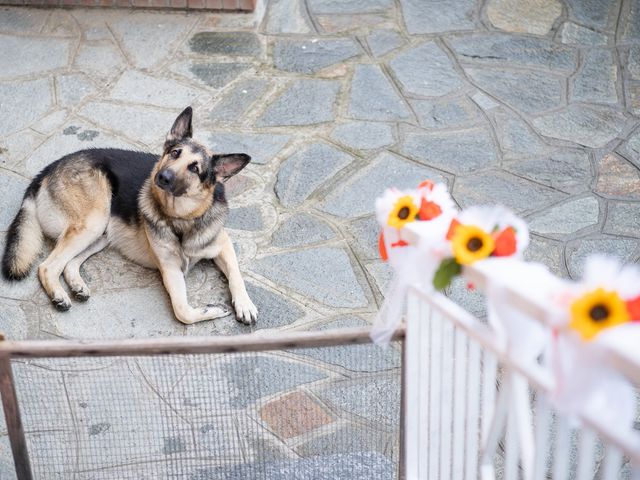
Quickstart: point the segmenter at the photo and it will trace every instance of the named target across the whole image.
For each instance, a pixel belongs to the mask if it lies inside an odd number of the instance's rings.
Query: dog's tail
[[[11,280],[20,280],[27,276],[31,268],[42,248],[43,240],[43,232],[36,215],[36,205],[35,196],[28,188],[20,209],[10,226],[6,236],[6,243],[2,261],[2,273],[5,278]]]

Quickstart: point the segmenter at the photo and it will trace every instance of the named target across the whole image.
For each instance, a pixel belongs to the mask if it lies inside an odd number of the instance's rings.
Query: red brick
[[[223,9],[228,10],[237,10],[238,8],[238,1],[236,0],[223,0]]]
[[[238,6],[240,10],[249,11],[253,11],[255,8],[255,0],[238,0]]]
[[[201,9],[205,7],[205,0],[188,0],[188,8],[193,9]]]
[[[132,0],[132,5],[135,7],[148,7],[150,4],[150,0]]]
[[[170,0],[170,4],[172,8],[185,8],[187,5],[187,0]]]
[[[222,9],[222,0],[206,0],[206,8],[209,9]]]
[[[160,7],[164,8],[169,6],[169,4],[168,0],[152,0],[152,5],[155,7]]]

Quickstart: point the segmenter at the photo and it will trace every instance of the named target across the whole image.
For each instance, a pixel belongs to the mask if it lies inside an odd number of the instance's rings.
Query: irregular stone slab
[[[626,64],[626,68],[629,73],[631,78],[636,80],[640,79],[640,46],[631,46],[628,51],[627,61]]]
[[[463,208],[469,206],[479,204],[502,204],[519,214],[524,214],[537,210],[566,198],[566,194],[557,191],[502,172],[491,172],[481,173],[468,177],[458,178],[454,186],[453,194],[455,198]]]
[[[3,207],[0,212],[0,231],[7,231],[14,217],[18,211],[18,207],[21,203],[24,192],[29,183],[25,178],[9,172],[8,170],[0,169],[0,191],[2,192],[4,209]],[[13,205],[17,208],[14,210]]]
[[[354,381],[348,380],[336,382],[331,385],[316,391],[317,395],[324,401],[338,409],[388,427],[395,428],[399,425],[400,391],[400,376],[398,371],[397,375],[370,377]]]
[[[366,270],[371,274],[380,292],[383,296],[386,295],[389,290],[393,277],[393,270],[388,263],[380,261],[381,262],[376,262],[365,265]]]
[[[337,125],[332,132],[331,138],[351,148],[363,150],[375,149],[394,144],[395,140],[392,127],[388,124],[372,122],[350,122]]]
[[[209,118],[215,121],[219,121],[233,123],[239,123],[243,121],[245,115],[256,101],[263,98],[267,90],[269,83],[267,79],[253,78],[239,83],[236,87],[218,102],[211,110]]]
[[[139,68],[151,68],[156,66],[164,60],[173,50],[197,19],[181,14],[155,13],[146,11],[144,12],[131,12],[127,15],[116,18],[107,22],[120,45],[134,65]]]
[[[613,154],[608,154],[599,160],[597,166],[598,174],[598,178],[595,191],[606,196],[619,197],[640,198],[640,178],[637,169],[625,161]]]
[[[341,39],[328,39],[299,41],[295,40],[280,40],[275,42],[273,56],[275,67],[283,71],[311,74],[329,66],[339,63],[356,56],[362,52],[360,48],[352,39],[345,38]]]
[[[33,124],[32,124],[31,128],[35,131],[44,135],[47,135],[51,133],[55,130],[62,126],[65,122],[68,116],[67,110],[58,110],[50,113]]]
[[[151,145],[164,141],[166,135],[175,119],[177,112],[169,112],[150,107],[134,106],[126,106],[104,102],[92,102],[87,104],[80,110],[80,114],[90,120],[111,130],[120,132],[132,139]]]
[[[355,0],[346,2],[342,0],[308,0],[309,7],[314,14],[353,14],[372,13],[385,11],[393,7],[393,0]]]
[[[560,41],[565,44],[581,46],[603,46],[607,45],[608,39],[606,35],[595,31],[572,22],[565,22],[560,30]]]
[[[219,55],[234,56],[255,56],[261,54],[261,46],[257,35],[249,32],[198,32],[189,41],[190,50],[199,54],[214,56]]]
[[[636,131],[630,136],[627,139],[619,148],[618,146],[618,152],[636,166],[640,168],[640,131]]]
[[[493,99],[487,95],[480,91],[478,91],[472,95],[471,98],[482,110],[487,111],[492,110],[500,105]]]
[[[394,30],[375,30],[369,35],[368,35],[366,40],[369,48],[375,57],[380,57],[393,50],[403,45],[405,42],[401,35]]]
[[[410,113],[405,104],[379,66],[373,65],[357,65],[352,82],[348,108],[348,115],[353,118],[368,120],[401,120],[410,118]]]
[[[173,63],[170,67],[171,70],[195,81],[202,85],[215,88],[222,88],[235,79],[241,74],[249,69],[251,65],[247,63],[230,63],[206,62],[189,60],[187,61]]]
[[[636,203],[622,202],[609,202],[608,213],[604,226],[603,232],[615,235],[619,235],[636,237],[640,236],[640,204]]]
[[[259,414],[262,421],[280,438],[287,439],[310,433],[324,425],[328,425],[334,421],[333,417],[327,412],[312,398],[308,394],[296,391],[275,399],[266,404],[260,409]]]
[[[256,260],[252,268],[257,273],[302,295],[329,306],[340,308],[351,308],[364,307],[368,305],[367,298],[353,271],[349,257],[342,249],[336,248],[319,247],[307,250],[272,255]]]
[[[229,215],[225,226],[232,229],[251,231],[260,231],[264,226],[264,224],[259,205],[254,205],[247,207],[239,207],[230,209]]]
[[[637,115],[640,111],[640,85],[633,83],[628,82],[625,84],[626,94],[626,103],[628,108],[632,113]]]
[[[259,286],[251,282],[246,283],[247,290],[259,313],[259,317],[256,326],[259,329],[284,327],[293,323],[303,318],[306,312],[285,295],[280,293],[275,293],[270,290]]]
[[[480,62],[497,65],[501,67],[508,63],[517,66],[525,66],[547,68],[568,72],[573,72],[577,65],[577,56],[574,50],[567,47],[557,45],[546,39],[502,34],[478,34],[470,37],[458,38],[450,40],[451,45],[461,61]]]
[[[477,128],[469,130],[454,132],[435,132],[431,133],[415,132],[406,133],[400,147],[400,152],[426,165],[435,167],[453,173],[462,173],[485,168],[497,163],[499,157],[489,131],[483,128]]]
[[[64,74],[56,77],[57,100],[59,105],[66,107],[72,107],[80,103],[83,99],[92,94],[97,90],[85,74]]]
[[[540,134],[550,137],[574,142],[588,147],[597,148],[602,147],[615,138],[623,129],[625,120],[622,114],[614,110],[581,105],[569,105],[566,110],[549,114],[533,119],[533,124]]]
[[[255,164],[266,164],[281,151],[291,137],[287,135],[271,134],[237,133],[216,132],[209,135],[209,145],[216,153],[246,153],[252,157],[251,162]]]
[[[286,160],[281,166],[275,187],[275,192],[282,204],[287,207],[297,206],[303,202],[321,185],[353,160],[351,156],[338,149],[325,144],[312,144],[297,152]]]
[[[364,29],[369,30],[380,28],[384,28],[393,26],[389,13],[369,13],[367,14],[341,15],[328,14],[330,15],[315,15],[314,19],[319,28],[321,34],[332,35],[351,33],[355,33]]]
[[[28,328],[27,319],[25,313],[18,302],[0,299],[0,329],[7,340],[23,340],[27,338]]]
[[[127,102],[147,104],[167,108],[183,108],[193,102],[201,92],[185,86],[179,83],[169,79],[153,77],[136,71],[128,70],[119,78],[110,93],[110,98]]]
[[[45,10],[35,9],[10,8],[5,7],[0,10],[0,32],[13,31],[23,33],[30,32],[35,33],[39,33],[49,16],[49,12]]]
[[[265,28],[265,33],[270,34],[293,33],[307,34],[314,31],[312,24],[306,12],[306,8],[301,0],[274,0],[269,2],[266,15]]]
[[[426,167],[422,167],[401,159],[387,152],[382,152],[373,159],[368,166],[362,169],[355,175],[351,177],[345,182],[336,186],[327,196],[319,208],[323,211],[341,217],[355,217],[373,212],[375,200],[385,189],[393,186],[400,189],[409,188],[415,188],[420,181],[428,179],[438,182],[448,182],[441,174]]]
[[[532,235],[530,239],[529,245],[523,254],[525,260],[529,262],[536,262],[541,263],[550,269],[552,273],[563,278],[568,276],[566,268],[562,259],[562,248],[560,244]]]
[[[280,225],[273,235],[271,244],[276,247],[285,248],[297,247],[333,239],[336,235],[329,225],[316,217],[302,213],[298,213],[289,218]]]
[[[553,207],[535,215],[529,221],[530,230],[534,233],[555,238],[561,238],[579,231],[590,226],[597,225],[600,211],[599,203],[596,197],[590,196],[575,200]]]
[[[495,132],[501,148],[506,155],[521,156],[529,156],[543,153],[549,150],[549,146],[544,143],[538,136],[522,119],[511,112],[503,108],[499,108],[491,112],[493,118],[496,124]]]
[[[477,86],[515,109],[528,114],[538,113],[561,106],[563,102],[564,78],[560,79],[545,73],[526,71],[507,70],[503,69],[497,70],[470,68],[464,68]]]
[[[618,104],[618,96],[616,87],[617,79],[617,66],[614,60],[613,53],[608,50],[600,50],[592,49],[585,53],[582,67],[578,74],[574,77],[573,84],[572,99],[579,101],[597,103],[603,103]]]
[[[105,76],[112,76],[124,65],[125,61],[119,49],[110,43],[109,44],[91,45],[81,45],[76,55],[74,65],[76,70],[87,73],[93,73]]]
[[[419,0],[400,0],[404,22],[409,34],[420,34],[441,33],[450,31],[467,30],[471,30],[475,28],[476,2],[472,0],[453,0],[445,2],[439,2],[435,5],[430,2],[426,2]]]
[[[345,226],[349,236],[348,240],[350,245],[352,245],[358,257],[362,259],[375,259],[379,258],[378,241],[381,229],[374,215],[367,217],[350,221]]]
[[[39,38],[18,36],[0,35],[0,78],[7,78],[26,75],[38,74],[65,67],[68,63],[71,46],[71,41],[67,39],[55,38]]]
[[[506,160],[503,164],[504,168],[516,174],[568,193],[579,193],[587,190],[593,178],[589,157],[586,152],[574,150],[558,150],[540,158]]]
[[[587,258],[594,254],[602,254],[617,258],[623,263],[629,262],[635,257],[635,253],[640,245],[638,240],[628,238],[604,236],[577,240],[569,244],[566,249],[567,263],[570,275],[573,279],[577,279],[581,278],[584,271],[584,264]]]
[[[622,29],[622,33],[621,38],[623,42],[628,41],[637,41],[640,37],[640,3],[637,1],[630,2],[630,11],[622,16],[622,20],[624,21],[624,26]]]
[[[477,109],[467,99],[457,99],[448,101],[440,102],[429,100],[416,100],[410,101],[417,116],[421,126],[428,128],[448,128],[466,126],[476,122],[480,118]]]
[[[396,56],[389,64],[391,69],[405,91],[411,94],[426,96],[440,96],[448,94],[462,88],[464,82],[443,50],[433,42],[427,42]]]
[[[11,132],[18,131],[41,117],[50,108],[53,103],[52,93],[48,79],[43,78],[34,80],[5,83],[0,83],[0,97],[2,100],[2,115],[0,115],[0,135],[5,135]]]
[[[271,104],[257,121],[256,125],[261,126],[296,125],[309,125],[331,121],[335,118],[334,107],[340,87],[339,82],[330,80],[304,79],[294,81],[275,102]]]
[[[291,354],[306,356],[327,364],[337,366],[353,372],[378,372],[400,367],[400,353],[393,348],[384,349],[374,344],[339,346],[327,348],[299,349],[291,350]],[[309,329],[315,331],[324,331],[333,329],[367,327],[369,323],[357,317],[349,316]]]
[[[348,424],[338,428],[336,431],[331,431],[324,435],[320,436],[315,436],[300,446],[295,447],[295,451],[302,457],[312,457],[338,453],[346,453],[368,451],[384,454],[389,440],[389,435],[352,424]]]
[[[610,20],[614,20],[617,11],[616,4],[599,0],[567,0],[566,2],[572,15],[578,22],[591,27],[602,28],[606,27]]]
[[[25,129],[0,139],[0,165],[5,166],[16,171],[20,171],[20,166],[19,162],[39,146],[45,140],[44,136],[29,129]]]
[[[488,4],[486,12],[491,23],[496,27],[509,32],[520,33],[522,32],[540,35],[546,35],[551,29],[555,21],[562,13],[562,3],[557,0],[493,0]]]

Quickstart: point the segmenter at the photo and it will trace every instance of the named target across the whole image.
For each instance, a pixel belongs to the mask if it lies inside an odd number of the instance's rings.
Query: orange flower
[[[640,321],[640,296],[630,300],[626,301],[626,308],[632,321]]]
[[[434,184],[432,181],[428,180],[423,180],[418,186],[418,188],[426,188],[430,190],[433,190],[434,186]]]
[[[439,216],[442,212],[440,206],[435,203],[422,198],[419,212],[418,216],[420,220],[425,221],[431,220]]]
[[[495,237],[495,248],[492,254],[494,256],[509,256],[514,254],[517,250],[516,233],[512,227],[508,227],[499,233]]]
[[[456,227],[460,226],[460,222],[458,220],[454,219],[451,222],[449,229],[446,235],[446,240],[451,240],[453,237],[455,233]]]
[[[378,244],[379,251],[381,258],[384,262],[388,260],[388,256],[384,239],[384,234],[385,233],[381,232],[379,237]]]

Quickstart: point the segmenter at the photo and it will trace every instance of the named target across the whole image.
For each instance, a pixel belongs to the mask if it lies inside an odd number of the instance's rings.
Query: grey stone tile
[[[523,255],[525,260],[531,262],[539,262],[549,268],[552,273],[561,277],[567,277],[567,272],[562,259],[562,248],[559,244],[541,238],[534,235],[530,237],[530,243]]]
[[[636,46],[634,45],[629,48],[627,57],[626,68],[629,73],[631,78],[636,80],[640,79],[640,46]]]
[[[629,202],[609,202],[608,214],[604,226],[603,232],[615,235],[623,235],[635,237],[640,237],[640,204]]]
[[[67,66],[72,45],[70,40],[58,38],[40,38],[4,35],[0,35],[0,78],[7,78],[26,75],[41,74],[56,69],[63,68]],[[1,98],[7,98],[4,94]]]
[[[483,111],[488,111],[496,108],[501,105],[493,99],[491,97],[480,91],[476,91],[471,97],[474,103],[479,106]]]
[[[119,49],[114,45],[110,43],[96,45],[88,44],[81,45],[78,50],[75,57],[74,66],[76,70],[86,73],[91,73],[109,77],[119,72],[125,66],[125,61]]]
[[[22,202],[22,198],[25,190],[29,183],[26,179],[6,170],[0,170],[0,188],[3,198],[3,207],[0,212],[0,231],[7,231],[14,217],[17,213]]]
[[[468,126],[478,121],[480,117],[476,108],[467,99],[461,98],[454,100],[439,101],[425,100],[413,100],[411,103],[421,126],[428,128],[438,129],[443,128],[452,128]]]
[[[0,330],[6,339],[11,340],[23,340],[27,339],[28,329],[26,314],[20,306],[19,302],[15,301],[0,299]]]
[[[326,348],[300,349],[291,350],[292,354],[306,356],[327,364],[338,366],[353,372],[378,372],[400,367],[401,359],[400,352],[392,348],[383,348],[374,344],[339,346]],[[345,317],[330,322],[319,327],[308,329],[321,331],[344,328],[356,328],[370,326],[368,322],[356,317]]]
[[[435,132],[431,133],[415,132],[406,132],[400,146],[400,152],[426,165],[435,167],[453,173],[463,173],[493,166],[498,163],[499,157],[489,131],[483,128],[478,128],[454,132]]]
[[[521,71],[500,69],[496,70],[472,68],[464,68],[467,73],[476,85],[508,105],[526,114],[533,114],[559,107],[563,104],[564,78],[561,79],[548,74],[529,71]]]
[[[308,0],[308,4],[311,11],[316,14],[355,14],[372,13],[385,11],[393,7],[393,0],[354,0],[350,1],[338,0]]]
[[[286,248],[297,247],[333,239],[336,235],[328,224],[316,217],[303,213],[298,213],[290,217],[282,223],[273,235],[271,244],[277,247]]]
[[[25,32],[38,33],[43,27],[49,14],[46,10],[9,7],[5,7],[0,10],[0,31],[5,32],[14,32],[27,33]]]
[[[256,102],[263,97],[267,90],[269,83],[267,79],[251,78],[238,84],[211,109],[209,118],[215,121],[219,121],[233,123],[239,123],[243,121],[245,115]]]
[[[378,65],[358,65],[355,70],[350,93],[348,108],[348,115],[353,118],[368,120],[401,120],[410,118],[410,113],[399,94],[395,90]]]
[[[81,73],[75,74],[65,74],[57,76],[56,79],[57,100],[59,105],[66,107],[74,107],[89,95],[93,94],[96,90],[95,86],[91,83],[86,75]]]
[[[24,129],[8,136],[4,136],[0,138],[0,165],[18,171],[19,169],[19,162],[22,160],[44,141],[46,137],[30,129]]]
[[[495,132],[502,151],[508,156],[525,156],[538,155],[547,152],[550,148],[542,140],[522,119],[511,112],[503,108],[493,109],[491,114],[496,124]]]
[[[436,8],[428,2],[424,2],[420,0],[400,0],[404,22],[409,34],[419,34],[442,33],[450,31],[467,30],[474,29],[475,25],[474,19],[476,8],[476,2],[473,0],[455,0],[439,3]]]
[[[274,282],[284,286],[300,294],[332,307],[345,308],[353,308],[364,307],[368,305],[367,298],[353,271],[349,257],[342,249],[336,248],[319,247],[307,250],[277,254],[264,257],[255,261],[251,269]]]
[[[275,192],[283,206],[290,207],[298,205],[305,201],[318,187],[331,178],[340,170],[350,163],[353,159],[351,156],[336,148],[325,144],[311,144],[290,157],[281,165],[275,188]]]
[[[233,56],[258,56],[261,52],[261,46],[257,35],[250,32],[200,32],[191,37],[189,41],[189,46],[192,51],[199,54],[214,56],[220,55]]]
[[[618,103],[618,96],[616,87],[617,79],[617,67],[611,50],[598,50],[594,49],[585,53],[582,67],[578,74],[574,77],[573,84],[572,99],[585,102],[614,104]]]
[[[185,60],[185,61],[173,63],[169,68],[174,72],[191,79],[202,85],[215,88],[222,88],[234,80],[241,74],[247,71],[251,68],[251,64],[234,62],[230,63],[211,62],[191,60]]]
[[[570,193],[578,193],[588,190],[593,178],[591,163],[587,153],[579,150],[558,150],[541,157],[526,159],[516,159],[503,161],[503,167],[507,170],[548,186]]]
[[[386,123],[366,122],[350,122],[337,125],[332,132],[331,137],[335,140],[350,148],[362,150],[376,149],[394,144],[395,140],[392,127]]]
[[[566,248],[567,263],[571,277],[574,279],[580,279],[584,270],[584,263],[588,257],[596,253],[603,254],[618,258],[623,262],[629,262],[634,258],[640,242],[634,239],[604,236],[582,239],[570,243]]]
[[[334,107],[340,87],[339,82],[330,80],[309,79],[295,80],[276,101],[269,106],[255,124],[261,126],[268,126],[309,125],[331,121],[335,118]]]
[[[534,127],[543,135],[573,142],[589,147],[596,148],[602,147],[615,138],[623,129],[625,120],[622,114],[614,110],[593,107],[582,105],[569,105],[566,110],[549,114],[532,120]]]
[[[56,110],[46,115],[32,125],[31,128],[35,131],[44,135],[51,134],[65,123],[68,117],[68,112],[65,110]]]
[[[636,131],[629,136],[618,149],[618,152],[634,164],[635,166],[640,167],[640,131]]]
[[[293,323],[303,318],[305,314],[304,310],[285,295],[258,286],[251,282],[247,282],[246,285],[250,297],[258,309],[259,314],[256,326],[258,329],[282,327]]]
[[[350,236],[349,242],[354,249],[358,257],[362,259],[374,259],[379,258],[378,245],[378,241],[381,229],[374,215],[350,221],[345,227]]]
[[[231,209],[225,226],[229,228],[254,232],[264,229],[264,223],[259,205],[253,205],[253,206],[233,208]]]
[[[608,39],[606,35],[595,31],[572,22],[565,22],[560,30],[560,39],[562,43],[571,45],[584,46],[603,46],[607,45]]]
[[[272,158],[278,154],[289,141],[291,137],[287,135],[273,134],[239,133],[216,132],[209,135],[208,143],[213,150],[219,153],[246,153],[252,157],[251,162],[257,164],[266,164],[270,162]]]
[[[336,185],[326,197],[324,202],[318,207],[323,211],[341,217],[354,217],[373,213],[375,200],[385,189],[393,186],[400,189],[407,188],[415,188],[420,181],[427,179],[439,182],[446,181],[442,174],[428,168],[403,160],[387,152],[382,152],[373,159],[370,164],[343,183]]]
[[[391,69],[406,93],[424,96],[442,96],[461,89],[464,85],[462,78],[455,69],[450,59],[440,47],[433,42],[428,42],[397,55],[389,64]]]
[[[319,33],[326,35],[335,35],[356,34],[361,31],[366,30],[385,28],[392,26],[392,13],[388,12],[345,15],[328,14],[324,15],[315,15],[314,19],[318,27]]]
[[[403,45],[405,41],[399,33],[394,30],[374,30],[367,36],[366,40],[369,48],[375,57],[380,57],[391,51],[396,49]]]
[[[621,18],[624,26],[620,29],[622,33],[621,37],[621,41],[625,42],[632,41],[638,41],[640,38],[640,3],[634,1],[629,3],[630,7],[628,13],[623,14]]]
[[[529,225],[530,229],[533,233],[553,238],[562,238],[588,227],[597,225],[600,212],[599,202],[595,196],[589,196],[564,203],[550,208],[533,216],[529,221]]]
[[[595,192],[608,197],[625,197],[631,199],[635,199],[640,198],[640,181],[638,169],[619,157],[613,154],[608,154],[598,160],[597,165],[598,178],[595,188]]]
[[[321,399],[338,409],[368,420],[391,427],[397,426],[399,421],[400,397],[400,376],[398,371],[397,375],[370,377],[352,381],[344,381],[336,382],[316,392]]]
[[[479,34],[469,37],[459,38],[451,40],[450,44],[460,60],[466,62],[481,62],[501,67],[508,63],[518,66],[540,67],[567,72],[573,72],[577,65],[577,53],[569,47],[557,45],[546,39],[502,34]]]
[[[387,262],[377,261],[365,265],[366,270],[370,273],[374,280],[377,287],[381,294],[386,296],[392,281],[394,273],[392,267]]]
[[[499,171],[482,173],[468,177],[458,178],[454,186],[453,197],[464,207],[479,204],[501,204],[507,206],[518,214],[524,214],[537,210],[566,198],[565,194],[511,175]]]
[[[196,20],[192,17],[182,14],[157,13],[146,11],[129,13],[125,16],[120,16],[109,21],[109,25],[120,45],[135,67],[140,68],[152,68],[158,66],[174,49]]]
[[[266,14],[265,27],[265,33],[270,34],[279,34],[286,33],[303,34],[315,32],[310,20],[307,15],[303,0],[274,0],[269,2]]]
[[[339,39],[317,39],[300,41],[296,40],[279,40],[275,42],[273,53],[275,67],[285,71],[309,74],[314,73],[324,68],[344,61],[361,54],[361,49],[354,40],[347,38]]]
[[[110,93],[110,98],[124,102],[129,102],[147,104],[167,108],[184,108],[192,103],[198,96],[201,92],[183,85],[173,80],[164,78],[158,78],[136,71],[128,70],[118,79]]]
[[[348,424],[340,427],[336,430],[321,436],[317,436],[295,448],[296,452],[303,457],[310,457],[342,453],[363,452],[367,451],[372,452],[378,452],[384,455],[386,444],[389,440],[388,435],[380,432],[351,424]]]
[[[571,17],[577,20],[578,22],[591,27],[602,28],[607,26],[610,20],[614,20],[616,13],[616,3],[597,0],[567,0],[567,4]]]
[[[37,120],[47,112],[52,105],[53,101],[52,93],[48,79],[44,78],[34,80],[3,83],[0,84],[0,98],[2,98],[2,115],[0,115],[0,135],[5,135],[12,132],[20,130],[31,123]]]
[[[487,15],[490,21],[494,26],[503,30],[516,33],[521,32],[529,33],[539,35],[546,35],[551,29],[555,21],[562,13],[562,3],[558,0],[545,0],[539,1],[534,4],[527,0],[493,0],[488,3],[486,9]]]

